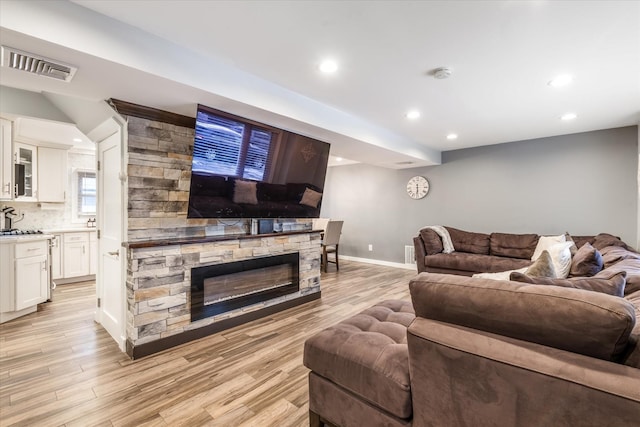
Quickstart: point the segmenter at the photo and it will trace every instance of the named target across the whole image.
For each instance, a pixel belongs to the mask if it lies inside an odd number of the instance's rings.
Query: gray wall
[[[447,225],[471,231],[556,234],[567,231],[575,235],[590,235],[606,232],[617,235],[633,246],[637,242],[638,192],[638,126],[626,127],[445,152],[442,165],[402,170],[393,170],[362,164],[329,168],[321,216],[345,220],[340,246],[341,255],[404,263],[404,245],[412,245],[412,238],[421,227],[428,225]],[[431,189],[426,198],[417,201],[409,198],[405,191],[407,179],[415,175],[423,175],[429,180]],[[368,251],[368,244],[373,244],[373,251]]]

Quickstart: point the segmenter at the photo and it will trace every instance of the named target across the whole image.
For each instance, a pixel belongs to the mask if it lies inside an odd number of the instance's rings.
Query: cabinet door
[[[15,291],[16,305],[16,311],[31,307],[47,300],[48,277],[47,266],[47,258],[45,254],[38,256],[15,259],[16,285]]]
[[[0,200],[11,200],[13,197],[13,162],[12,133],[12,123],[8,120],[0,119]]]
[[[97,274],[98,245],[96,232],[90,232],[90,241],[89,245],[90,249],[89,254],[90,269],[89,274],[93,275]]]
[[[15,197],[16,200],[25,201],[37,201],[37,170],[38,166],[37,155],[37,147],[26,144],[16,143],[15,146],[15,161],[17,164],[21,164],[25,166],[25,178],[24,183],[25,191],[24,195]]]
[[[89,261],[90,257],[89,242],[89,232],[74,232],[72,233],[65,233],[63,237],[63,272],[64,278],[71,278],[81,276],[89,275],[90,264]]]
[[[37,195],[40,202],[65,202],[67,190],[68,171],[67,170],[67,150],[44,147],[38,147],[38,191]]]

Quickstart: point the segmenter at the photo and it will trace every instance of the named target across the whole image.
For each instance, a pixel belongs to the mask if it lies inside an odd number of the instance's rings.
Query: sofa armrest
[[[600,426],[605,425],[628,426],[636,425],[640,415],[640,370],[612,362],[456,325],[418,317],[408,328],[408,340],[412,395],[414,410],[414,427],[428,425],[464,426],[473,425],[519,425],[523,426],[562,425]]]
[[[419,273],[426,271],[425,259],[426,253],[425,247],[421,237],[417,236],[413,238],[413,241],[418,274]]]

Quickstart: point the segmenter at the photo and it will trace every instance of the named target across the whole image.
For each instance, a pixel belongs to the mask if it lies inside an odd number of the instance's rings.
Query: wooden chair
[[[322,266],[326,274],[327,270],[327,266],[329,262],[336,263],[336,268],[339,272],[338,248],[343,222],[344,221],[329,221],[325,230],[324,237],[322,241]],[[335,253],[335,261],[329,261],[328,256],[329,253]]]

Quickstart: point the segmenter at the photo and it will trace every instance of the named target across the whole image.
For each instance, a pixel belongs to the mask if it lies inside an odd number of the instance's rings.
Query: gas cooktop
[[[27,230],[12,229],[8,230],[0,230],[0,236],[5,236],[24,235],[29,235],[42,234],[44,233],[40,230]]]

